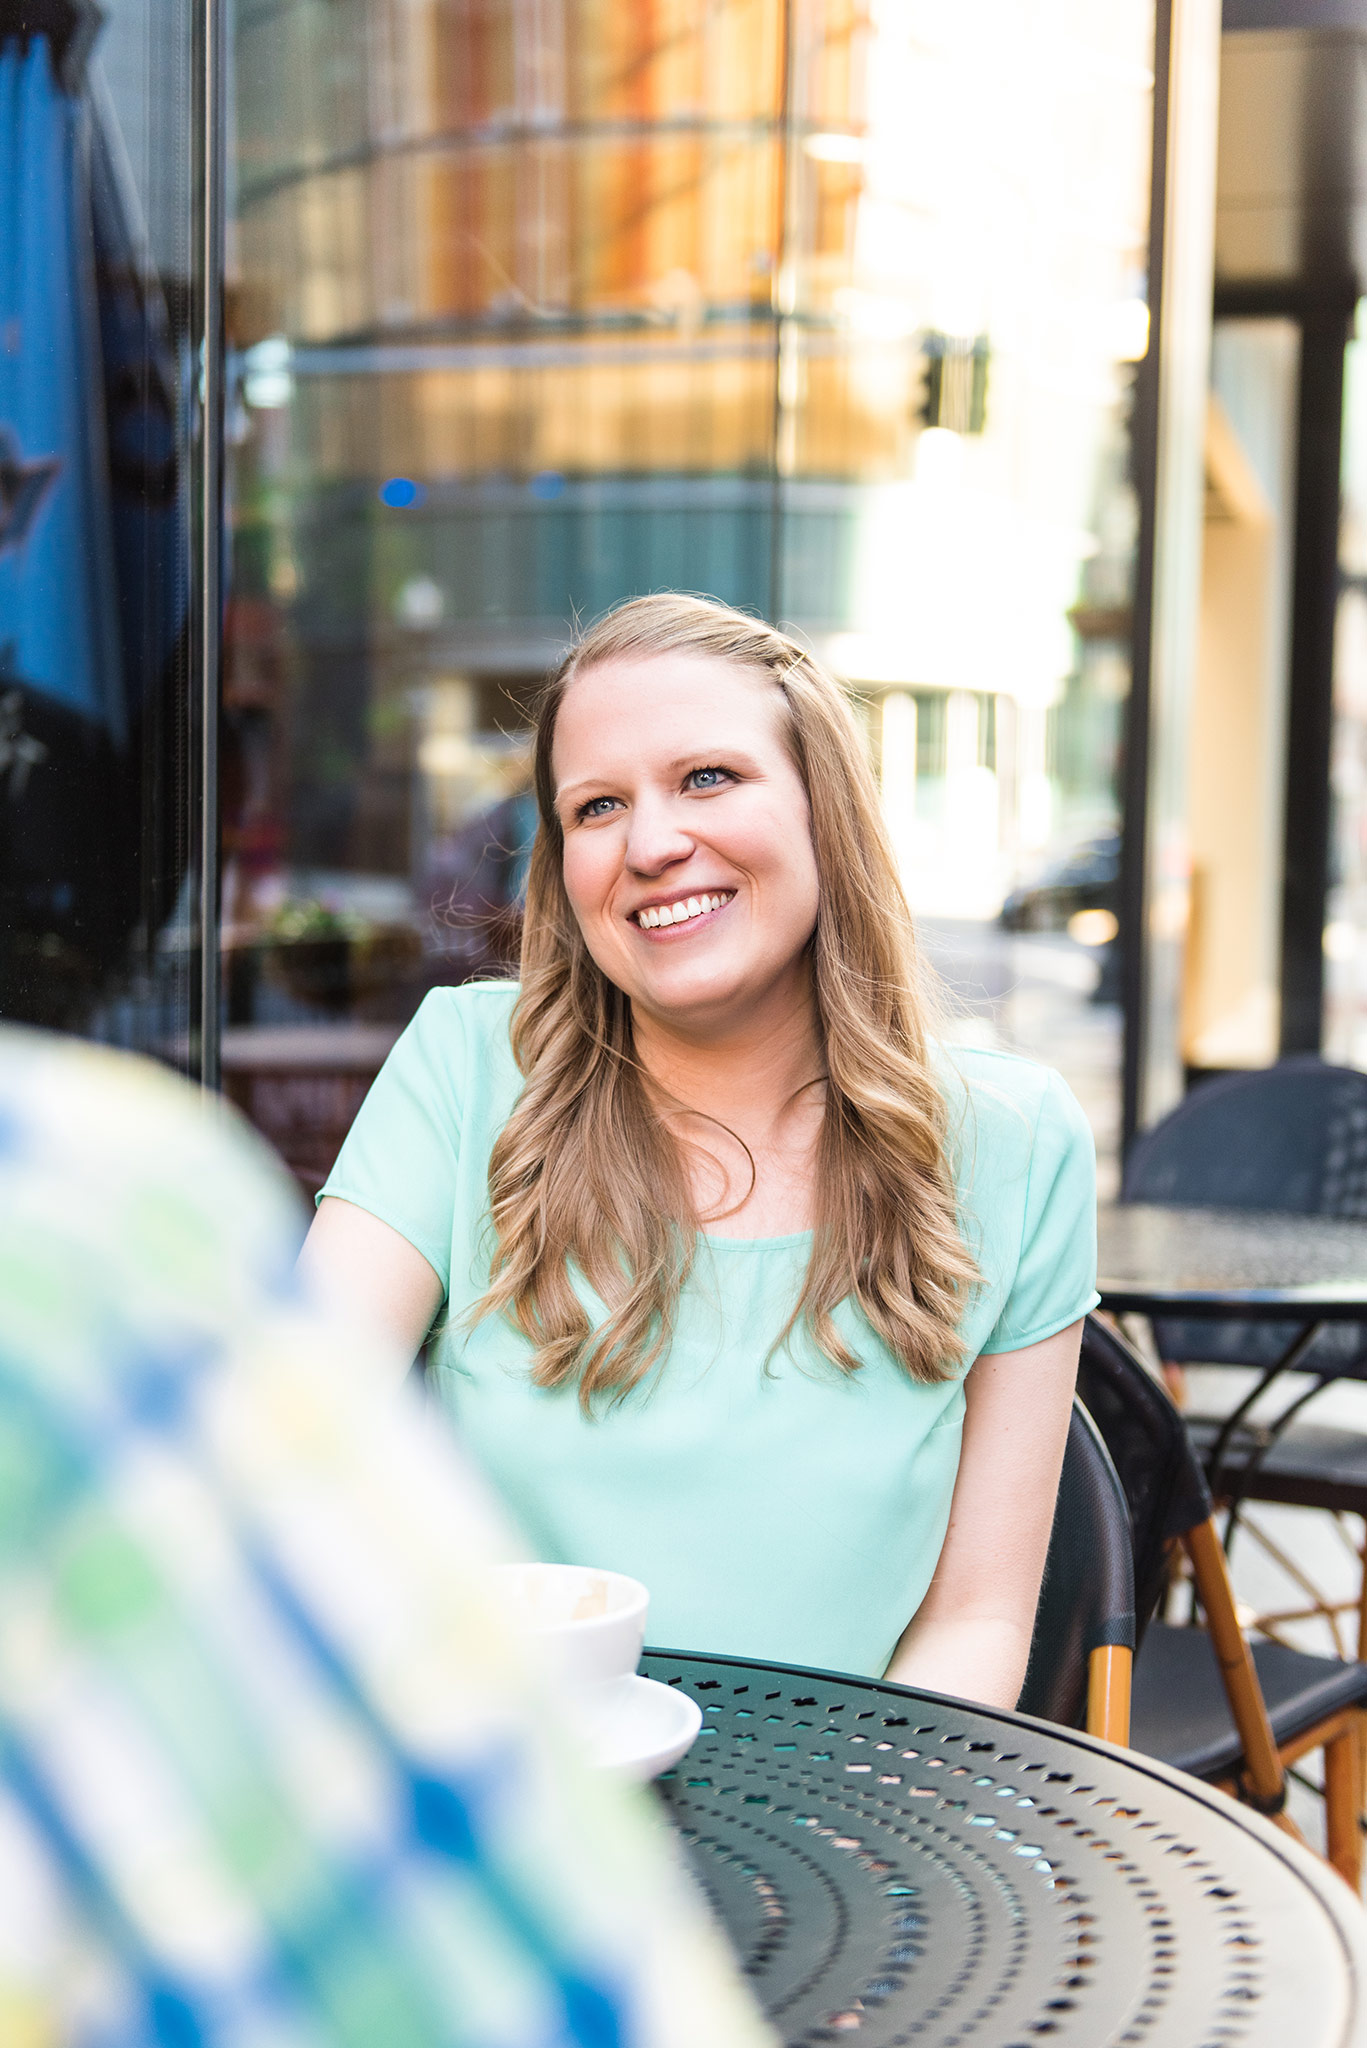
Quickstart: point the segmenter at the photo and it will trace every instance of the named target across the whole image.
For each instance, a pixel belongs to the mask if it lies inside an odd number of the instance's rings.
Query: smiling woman
[[[469,1443],[545,1557],[612,1566],[648,1583],[661,1637],[690,1646],[877,1673],[1012,1705],[1024,1671],[1068,1415],[1080,1318],[1095,1300],[1091,1137],[1067,1090],[1049,1071],[1001,1055],[947,1051],[930,1039],[916,947],[859,732],[844,695],[798,643],[751,618],[696,598],[635,599],[592,628],[549,685],[539,716],[535,778],[540,821],[529,878],[521,983],[442,990],[430,997],[371,1092],[325,1189],[304,1262],[320,1284],[386,1323],[413,1351],[435,1321],[435,1379]]]
[[[630,1001],[639,1031],[645,1020],[711,1043],[745,1019],[752,1030],[776,1010],[811,1021],[809,942],[816,928],[819,888],[806,794],[784,728],[792,714],[768,672],[689,648],[611,650],[629,627],[626,609],[598,629],[607,646],[595,660],[590,639],[543,712],[542,781],[563,841],[562,885],[585,945],[602,973]],[[809,1051],[813,1076],[825,1065],[814,1041]],[[651,619],[659,631],[662,605],[655,599]]]

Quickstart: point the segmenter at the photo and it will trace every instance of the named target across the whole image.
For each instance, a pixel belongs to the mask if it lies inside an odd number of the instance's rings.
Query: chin
[[[636,998],[663,1018],[676,1018],[681,1021],[744,1005],[751,991],[733,975],[691,975],[663,976],[657,981],[642,981]]]

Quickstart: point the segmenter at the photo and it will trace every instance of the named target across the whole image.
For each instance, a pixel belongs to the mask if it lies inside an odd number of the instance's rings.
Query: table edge
[[[870,1691],[886,1697],[925,1701],[1012,1728],[1034,1730],[1108,1761],[1116,1761],[1194,1800],[1226,1824],[1233,1824],[1279,1858],[1325,1908],[1342,1948],[1348,1983],[1348,2012],[1344,2043],[1367,2044],[1367,1913],[1342,1878],[1310,1850],[1253,1810],[1192,1776],[1145,1754],[1039,1717],[854,1673],[647,1644],[641,1655],[732,1669],[763,1672]]]
[[[1325,1296],[1312,1291],[1226,1290],[1191,1291],[1099,1276],[1096,1283],[1101,1308],[1178,1319],[1208,1319],[1281,1322],[1367,1322],[1367,1292],[1351,1296]]]

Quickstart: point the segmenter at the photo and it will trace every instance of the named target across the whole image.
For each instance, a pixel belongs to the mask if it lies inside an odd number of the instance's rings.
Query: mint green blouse
[[[618,1569],[642,1580],[651,1591],[651,1643],[879,1675],[928,1587],[942,1545],[959,1458],[964,1399],[961,1379],[915,1384],[848,1302],[836,1316],[861,1368],[851,1376],[830,1365],[800,1328],[782,1351],[768,1355],[798,1296],[810,1249],[810,1232],[752,1241],[705,1237],[685,1287],[668,1359],[614,1408],[585,1418],[573,1387],[547,1391],[531,1383],[527,1341],[502,1318],[465,1330],[462,1317],[488,1284],[487,1181],[489,1154],[522,1085],[507,1038],[516,985],[496,982],[436,990],[427,997],[370,1090],[323,1191],[367,1210],[401,1233],[440,1275],[449,1306],[434,1344],[435,1383],[469,1450],[505,1499],[536,1556]],[[1055,1072],[1002,1053],[957,1048],[939,1052],[963,1229],[983,1277],[962,1318],[967,1358],[1025,1348],[1068,1326],[1096,1304],[1094,1158],[1091,1133],[1073,1096]]]

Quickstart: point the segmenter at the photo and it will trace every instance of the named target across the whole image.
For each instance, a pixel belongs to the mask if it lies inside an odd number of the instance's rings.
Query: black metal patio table
[[[1283,1325],[1286,1335],[1282,1348],[1220,1425],[1207,1459],[1211,1489],[1231,1503],[1226,1542],[1232,1538],[1241,1499],[1292,1419],[1326,1384],[1345,1373],[1367,1378],[1367,1365],[1351,1346],[1346,1361],[1327,1354],[1318,1341],[1327,1324],[1367,1324],[1367,1221],[1274,1212],[1118,1202],[1099,1211],[1098,1288],[1104,1309],[1178,1320],[1238,1321]],[[1311,1387],[1294,1393],[1274,1419],[1260,1428],[1233,1470],[1226,1474],[1227,1456],[1260,1398],[1283,1375],[1302,1368],[1313,1375]]]
[[[1125,1203],[1103,1206],[1099,1213],[1098,1287],[1105,1307],[1155,1316],[1295,1322],[1306,1327],[1329,1321],[1367,1321],[1367,1222],[1296,1214]]]
[[[1350,2048],[1367,2043],[1367,1922],[1341,1880],[1251,1811],[1154,1761],[1043,1722],[858,1678],[659,1649],[644,1656],[645,1675],[690,1692],[704,1709],[704,1728],[689,1755],[660,1781],[659,1794],[760,2003],[787,2048],[851,2039],[869,2048],[1140,2048]]]

